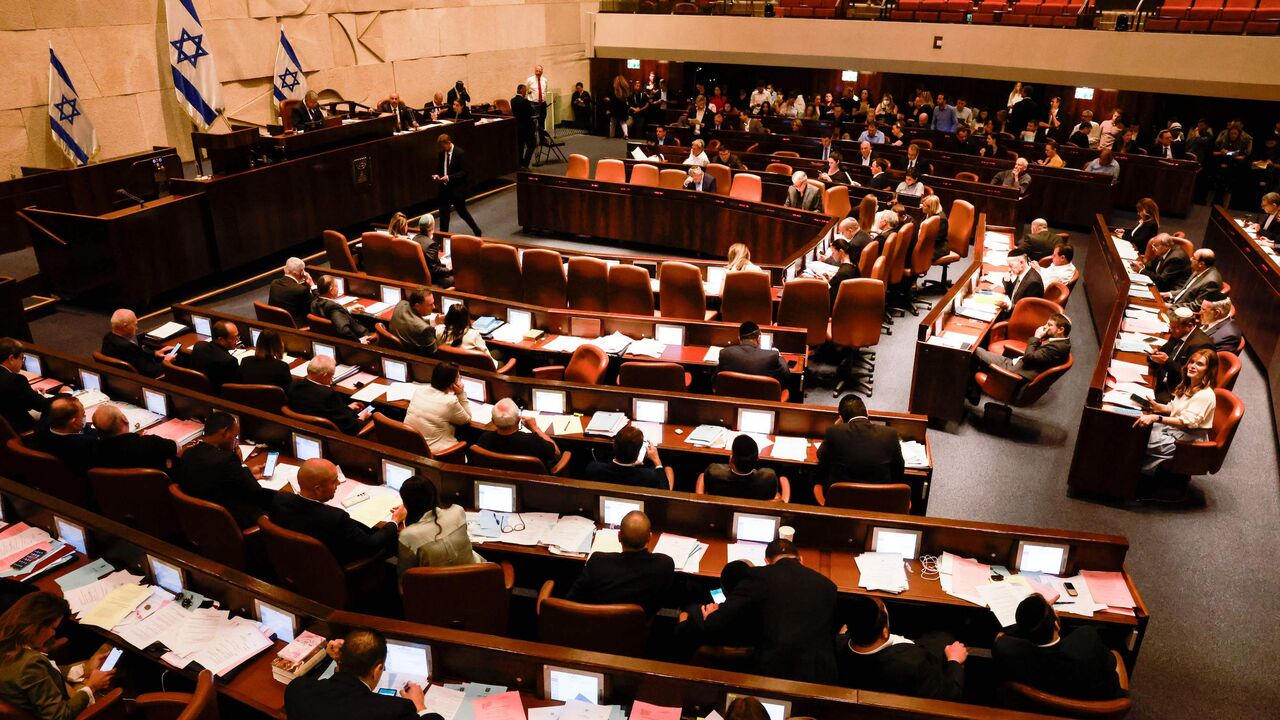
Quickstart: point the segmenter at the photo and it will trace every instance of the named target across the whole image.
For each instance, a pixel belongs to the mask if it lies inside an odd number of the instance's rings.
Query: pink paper
[[[172,419],[147,429],[143,434],[164,438],[179,443],[196,432],[201,431],[204,426],[200,423],[192,420]]]
[[[477,698],[472,701],[474,720],[525,720],[526,716],[519,692],[513,690],[481,698]]]
[[[1060,598],[1060,594],[1051,587],[1035,580],[1030,577],[1024,577],[1028,584],[1034,591],[1042,596],[1048,603],[1053,604]]]
[[[1093,600],[1097,603],[1119,608],[1134,608],[1136,604],[1129,590],[1122,573],[1118,572],[1082,571],[1080,575],[1086,579]]]
[[[679,720],[681,713],[681,708],[658,706],[642,702],[637,700],[633,703],[630,715],[630,720]]]
[[[985,585],[990,582],[991,571],[990,566],[969,559],[956,557],[953,561],[952,580],[952,592],[959,595],[976,596],[978,586]]]

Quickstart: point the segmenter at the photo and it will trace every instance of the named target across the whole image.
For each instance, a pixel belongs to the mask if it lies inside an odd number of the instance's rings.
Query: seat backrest
[[[1227,351],[1218,351],[1217,354],[1219,363],[1217,381],[1215,387],[1227,390],[1232,390],[1242,366],[1242,361],[1235,353]]]
[[[895,236],[897,242],[893,256],[889,258],[888,277],[890,285],[897,285],[902,279],[906,264],[907,255],[914,239],[916,225],[912,222],[906,222],[900,226]]]
[[[648,636],[648,626],[643,609],[637,604],[590,605],[554,598],[540,599],[538,607],[538,634],[541,642],[584,650],[636,657],[643,656]]]
[[[684,181],[687,176],[686,172],[678,169],[667,168],[660,171],[658,181],[659,186],[666,189],[682,189]]]
[[[1072,367],[1074,360],[1070,354],[1065,362],[1057,366],[1043,370],[1039,373],[1029,382],[1024,385],[1016,399],[1015,405],[1020,406],[1031,405],[1047,392],[1050,387]]]
[[[219,720],[218,700],[212,672],[206,669],[199,673],[196,686],[185,708],[176,716],[176,720]]]
[[[947,243],[949,251],[958,255],[963,258],[967,256],[975,225],[975,209],[971,202],[957,198],[953,202],[948,218],[948,232]]]
[[[280,325],[290,328],[296,328],[297,326],[293,317],[287,310],[254,300],[253,305],[256,319],[262,322]]]
[[[1174,235],[1172,239],[1183,251],[1189,259],[1193,257],[1195,250],[1193,243],[1185,237]]]
[[[496,563],[472,563],[474,564],[440,567],[415,567],[406,571],[399,582],[407,621],[474,632],[502,635],[508,631],[510,594],[505,585],[502,567]],[[466,598],[465,602],[442,602],[442,598]]]
[[[782,388],[777,379],[771,377],[728,371],[721,371],[716,374],[713,383],[713,391],[715,395],[770,401],[780,401],[782,396]]]
[[[568,156],[568,162],[566,172],[566,177],[580,179],[589,179],[590,162],[587,156],[575,153]]]
[[[792,151],[780,150],[772,153],[772,156],[778,158],[800,158],[800,153],[796,151]]]
[[[93,361],[101,365],[133,373],[138,372],[131,364],[126,361],[111,357],[95,350],[91,355]]]
[[[478,467],[546,475],[549,470],[542,461],[536,457],[525,455],[510,455],[493,452],[473,444],[468,449],[470,463]]]
[[[749,271],[737,271],[726,273],[721,293],[721,317],[723,321],[739,323],[751,320],[761,326],[772,325],[773,308],[771,279],[768,273]]]
[[[1222,450],[1213,471],[1220,468],[1222,460],[1233,438],[1244,411],[1244,405],[1242,400],[1230,390],[1222,388],[1215,388],[1216,404],[1210,440]]]
[[[372,440],[378,444],[385,445],[413,454],[431,457],[429,446],[423,435],[409,425],[390,418],[376,411],[372,416],[373,423]]]
[[[179,533],[168,489],[170,482],[169,476],[163,471],[147,468],[117,469],[95,468],[88,471],[87,479],[100,513],[123,524],[131,526],[150,536],[171,542]]]
[[[624,387],[639,388],[664,391],[679,392],[686,392],[685,373],[683,366],[677,363],[628,361],[620,366],[617,385]]]
[[[750,173],[739,172],[733,176],[730,192],[732,198],[753,202],[762,202],[762,184],[760,176]]]
[[[396,260],[392,250],[393,235],[383,232],[364,232],[361,241],[363,270],[366,274],[376,277],[391,279],[396,272]]]
[[[858,213],[858,219],[860,227],[865,231],[870,232],[874,225],[875,217],[878,207],[878,198],[873,194],[868,193],[862,197],[859,204]]]
[[[869,277],[873,279],[879,280],[887,285],[887,263],[886,258],[882,255],[876,259],[872,265],[871,271]]]
[[[603,159],[598,161],[595,174],[595,180],[603,182],[626,183],[626,171],[624,161],[617,159]]]
[[[306,317],[307,324],[311,332],[332,337],[340,337],[332,321],[327,318],[310,313],[308,313]]]
[[[979,176],[975,173],[967,171],[957,172],[954,179],[965,181],[974,182],[979,182]]]
[[[1013,308],[1008,321],[1006,338],[1023,342],[1027,341],[1038,328],[1054,313],[1062,313],[1062,307],[1048,299],[1025,297],[1018,301]]]
[[[340,431],[336,424],[330,420],[320,416],[305,414],[292,410],[287,404],[281,408],[281,414],[294,421],[339,432]]]
[[[791,165],[779,162],[771,162],[766,165],[765,172],[770,173],[790,176],[794,170]]]
[[[850,214],[851,210],[848,186],[834,183],[825,189],[825,199],[824,206],[828,215],[841,220]]]
[[[590,257],[571,257],[568,262],[567,273],[567,304],[570,309],[597,312],[608,312],[608,283],[609,265],[602,259]]]
[[[825,492],[826,506],[830,507],[889,513],[909,514],[911,506],[911,489],[909,485],[900,483],[868,483],[838,482],[830,485]]]
[[[91,507],[88,485],[72,471],[69,466],[56,456],[29,448],[17,437],[7,440],[6,446],[8,455],[12,459],[15,470],[24,484],[36,490],[59,498],[67,502],[84,507]]]
[[[652,316],[654,312],[654,299],[649,274],[641,266],[617,264],[608,268],[607,292],[608,302],[608,312]]]
[[[859,275],[862,277],[870,277],[873,270],[874,264],[880,256],[880,244],[878,240],[873,240],[864,247],[859,257],[858,263]]]
[[[193,391],[206,394],[216,394],[211,383],[203,373],[176,365],[171,357],[166,357],[162,362],[164,369],[164,379],[168,382]]]
[[[831,320],[831,341],[837,345],[856,348],[873,346],[879,341],[884,314],[886,290],[883,281],[869,278],[858,278],[843,281],[838,289]]]
[[[937,215],[926,218],[921,224],[920,229],[911,257],[910,268],[913,276],[919,277],[928,271],[932,264],[932,259],[941,220]]]
[[[802,327],[807,329],[806,344],[810,346],[820,345],[827,340],[827,327],[830,315],[830,304],[829,285],[823,280],[816,278],[796,278],[786,282],[784,286],[778,312],[778,325],[786,327]]]
[[[227,509],[220,505],[191,496],[182,491],[177,484],[170,484],[168,488],[177,522],[184,537],[198,554],[215,562],[243,571],[247,569],[247,560],[244,536],[234,518]]]
[[[293,131],[292,120],[292,111],[303,101],[296,99],[285,99],[280,102],[279,107],[279,118],[281,122],[282,128],[285,132]]]
[[[335,270],[350,272],[357,272],[357,267],[346,238],[343,234],[333,230],[324,230],[322,234],[326,258],[330,267]]]
[[[704,169],[706,173],[715,179],[716,183],[716,192],[720,195],[728,195],[731,187],[733,178],[731,169],[727,166],[719,163],[710,163]]]
[[[437,349],[437,356],[440,360],[453,362],[462,367],[492,372],[495,366],[492,357],[483,351],[466,349],[445,344],[438,344]]]
[[[406,349],[403,342],[388,328],[386,324],[380,322],[374,324],[374,332],[378,346],[389,349],[402,350]]]
[[[656,166],[645,164],[637,164],[632,167],[630,181],[631,185],[654,187],[658,186],[659,182],[659,172]]]
[[[481,277],[481,294],[491,297],[519,302],[523,300],[523,282],[519,254],[515,247],[503,243],[485,242],[481,249],[481,263],[484,271]]]
[[[997,688],[996,699],[1001,707],[1071,718],[1088,718],[1094,720],[1119,720],[1125,717],[1132,707],[1132,701],[1128,696],[1107,700],[1082,700],[1053,695],[1022,683],[1004,682]],[[1120,686],[1126,692],[1129,688],[1128,675],[1121,656],[1113,649]]]
[[[669,318],[704,320],[706,311],[706,299],[700,269],[685,262],[663,262],[659,274],[659,300],[662,317]]]
[[[566,276],[562,255],[557,251],[545,249],[526,249],[521,257],[521,272],[523,279],[523,302],[537,306],[555,309],[564,308],[566,304]]]
[[[481,252],[484,242],[479,238],[468,235],[452,235],[450,253],[453,264],[454,286],[459,292],[480,293],[483,286],[483,278],[485,271],[482,265]]]
[[[263,516],[258,520],[263,542],[276,581],[281,587],[337,609],[345,608],[347,601],[347,584],[344,570],[326,546],[316,538],[284,528],[271,521],[269,517]]]
[[[391,241],[390,246],[391,257],[394,263],[393,271],[389,278],[396,280],[424,285],[432,285],[432,280],[422,247],[419,243],[413,240],[402,238],[396,238]]]
[[[1053,281],[1045,288],[1044,295],[1044,299],[1057,304],[1064,307],[1070,294],[1070,289],[1064,284],[1057,281]]]
[[[608,355],[600,347],[590,344],[585,344],[578,347],[572,354],[564,372],[563,381],[590,385],[599,384],[608,367]]]

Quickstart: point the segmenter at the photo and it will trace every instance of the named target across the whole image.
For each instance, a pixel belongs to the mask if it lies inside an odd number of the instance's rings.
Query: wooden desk
[[[8,337],[28,342],[32,339],[29,326],[27,322],[21,295],[18,290],[17,284],[13,278],[5,277],[0,277],[0,337]]]
[[[279,135],[258,137],[257,145],[264,150],[274,150],[288,158],[296,158],[324,148],[340,145],[347,145],[391,137],[396,132],[396,119],[394,115],[386,115],[368,119],[341,119],[339,124],[303,131],[292,131]]]

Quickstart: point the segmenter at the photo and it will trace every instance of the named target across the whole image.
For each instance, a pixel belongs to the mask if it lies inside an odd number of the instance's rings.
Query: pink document
[[[633,704],[630,715],[630,720],[680,720],[681,708],[660,706],[653,705],[636,700]]]
[[[525,720],[526,716],[521,698],[518,691],[508,691],[502,693],[474,699],[472,703],[474,715],[474,720]]]
[[[1081,576],[1085,578],[1088,584],[1091,596],[1096,603],[1118,608],[1134,608],[1136,604],[1121,572],[1082,571]]]

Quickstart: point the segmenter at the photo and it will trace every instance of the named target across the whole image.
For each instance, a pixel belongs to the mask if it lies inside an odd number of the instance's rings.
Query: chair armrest
[[[259,525],[254,525],[250,527],[243,529],[242,536],[247,540],[258,535],[261,531]]]
[[[1221,466],[1221,459],[1218,457],[1222,450],[1212,441],[1177,441],[1174,456],[1169,460],[1162,464],[1162,469],[1175,473],[1187,475],[1196,475],[1215,472]]]
[[[93,719],[102,720],[109,718],[123,718],[127,716],[123,701],[123,689],[115,688],[95,700],[94,704],[84,710],[77,716],[75,720],[89,720]],[[180,711],[186,705],[178,707]]]
[[[366,438],[373,433],[375,425],[374,421],[370,420],[357,432],[357,437]]]
[[[514,585],[514,568],[510,562],[503,561],[499,563],[501,569],[503,573],[504,582],[504,586],[508,591],[512,589]]]
[[[533,377],[540,379],[555,380],[563,380],[563,378],[566,366],[562,365],[545,366],[532,369]]]
[[[996,366],[990,366],[987,373],[979,373],[980,378],[978,382],[986,394],[1004,402],[1013,402],[1020,388],[1025,381],[1020,375]]]
[[[191,693],[167,692],[155,692],[139,695],[135,701],[136,707],[141,710],[148,720],[171,720],[179,716],[191,701],[193,697]]]
[[[545,599],[550,598],[554,590],[555,580],[546,580],[541,587],[538,593],[536,603],[536,611],[540,614],[541,605]]]
[[[364,558],[355,560],[343,566],[344,572],[349,575],[361,573],[381,562],[385,558],[385,553],[379,552]]]
[[[571,451],[564,451],[554,467],[549,469],[550,474],[555,475],[561,475],[566,469],[571,457]]]
[[[988,335],[989,343],[998,341],[1002,341],[1008,338],[1008,321],[1002,321],[993,325]]]
[[[431,453],[433,458],[442,462],[456,464],[462,464],[465,460],[465,450],[468,445],[463,441],[459,441],[454,444],[440,451]]]

